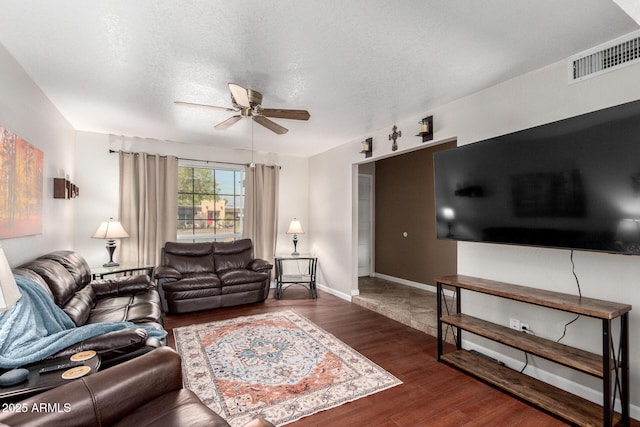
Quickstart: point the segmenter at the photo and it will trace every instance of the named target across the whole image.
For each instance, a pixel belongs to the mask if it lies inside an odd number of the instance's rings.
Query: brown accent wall
[[[426,284],[435,284],[433,278],[438,275],[457,273],[457,247],[455,242],[436,240],[433,171],[433,153],[439,151],[456,147],[455,141],[377,161],[375,165],[375,269],[377,273]],[[405,231],[408,237],[402,236]]]

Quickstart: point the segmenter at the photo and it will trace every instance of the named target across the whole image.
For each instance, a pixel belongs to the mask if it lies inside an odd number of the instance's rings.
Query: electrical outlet
[[[516,330],[521,331],[521,324],[520,320],[514,318],[510,318],[510,328]]]
[[[529,324],[523,323],[521,321],[521,330],[524,332],[529,333],[530,331],[530,329]]]

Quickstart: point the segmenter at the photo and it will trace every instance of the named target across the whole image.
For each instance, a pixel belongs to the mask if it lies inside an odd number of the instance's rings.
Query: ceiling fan
[[[279,109],[263,108],[261,104],[262,102],[262,94],[257,91],[245,88],[239,85],[233,83],[229,83],[229,87],[233,108],[193,103],[181,101],[174,101],[175,104],[208,108],[239,113],[214,126],[217,130],[223,130],[228,128],[244,117],[249,117],[259,124],[278,134],[285,134],[289,130],[268,118],[275,118],[299,120],[308,120],[310,116],[309,112],[305,110]]]

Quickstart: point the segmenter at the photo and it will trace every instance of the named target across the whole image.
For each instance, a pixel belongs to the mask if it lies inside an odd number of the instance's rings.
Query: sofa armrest
[[[0,413],[0,421],[10,425],[62,425],[69,426],[112,425],[127,415],[133,412],[146,403],[166,393],[182,388],[181,364],[179,355],[169,347],[162,347],[124,363],[68,383],[38,395],[28,398],[21,402],[27,409],[42,404],[61,409],[56,411],[33,411]]]
[[[266,261],[266,260],[259,259],[255,259],[249,263],[248,268],[249,269],[255,271],[268,271],[272,269],[273,265]]]
[[[148,275],[135,275],[133,276],[127,276],[93,280],[90,284],[93,289],[95,294],[98,299],[106,297],[125,295],[129,295],[151,290],[157,288]]]
[[[68,347],[50,357],[54,357],[68,356],[83,351],[90,350],[94,350],[101,356],[102,360],[107,360],[127,354],[149,345],[149,338],[146,330],[142,328],[136,328],[132,327],[111,332],[90,338]],[[152,346],[157,348],[157,345]]]
[[[182,279],[182,274],[177,270],[171,267],[165,266],[159,266],[154,269],[153,277],[157,280],[160,279],[173,279],[178,280]]]

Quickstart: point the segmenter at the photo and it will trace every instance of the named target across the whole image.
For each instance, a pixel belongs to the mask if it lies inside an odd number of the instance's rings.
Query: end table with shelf
[[[275,255],[275,269],[276,287],[275,298],[280,299],[285,290],[292,286],[298,285],[308,288],[311,299],[317,299],[316,278],[317,258],[314,254],[303,254],[296,255]],[[285,272],[284,269],[284,263],[292,264],[296,260],[297,268],[291,273],[289,269]]]
[[[151,277],[153,273],[155,266],[146,264],[128,263],[124,263],[117,266],[109,267],[92,267],[91,269],[92,279],[102,279],[106,276],[114,274],[130,275],[134,275],[134,273],[140,274],[140,272],[143,272]]]

